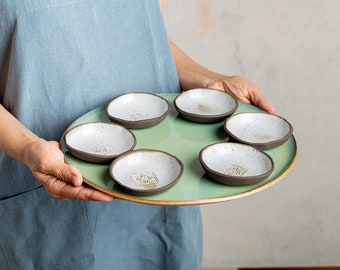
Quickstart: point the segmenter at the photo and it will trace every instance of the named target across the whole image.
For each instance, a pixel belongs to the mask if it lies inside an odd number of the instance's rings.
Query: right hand
[[[221,76],[209,82],[204,88],[209,88],[222,90],[232,95],[240,101],[248,104],[252,104],[268,112],[268,113],[275,114],[275,109],[266,99],[262,94],[258,88],[254,84],[240,76]]]
[[[61,150],[60,150],[58,142],[54,141],[46,141],[42,139],[38,139],[28,144],[25,148],[23,155],[24,162],[30,169],[37,180],[42,183],[42,184],[50,195],[55,198],[62,200],[70,199],[98,201],[109,202],[113,200],[113,197],[97,190],[82,185],[83,179],[79,170],[74,167],[69,165],[64,162],[64,156]]]

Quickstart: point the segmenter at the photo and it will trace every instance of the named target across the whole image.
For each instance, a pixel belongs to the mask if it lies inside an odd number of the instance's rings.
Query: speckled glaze
[[[148,93],[138,92],[134,92],[132,93],[124,94],[117,97],[110,101],[107,105],[105,111],[107,116],[110,120],[126,127],[127,128],[147,128],[155,125],[159,123],[166,118],[170,111],[170,107],[168,101],[161,97],[157,95]]]
[[[240,113],[232,116],[225,120],[224,128],[226,132],[236,140],[243,143],[251,145],[260,149],[267,149],[271,148],[276,147],[286,142],[290,137],[293,132],[293,128],[291,124],[286,120],[278,116],[265,113]]]
[[[112,161],[116,157],[134,148],[136,144],[136,139],[133,133],[122,126],[112,123],[97,122],[95,123],[81,124],[67,131],[64,136],[65,146],[71,154],[80,159],[91,162],[98,163],[104,163]]]
[[[181,116],[191,121],[203,123],[211,123],[221,121],[233,113],[234,113],[238,106],[238,104],[235,98],[225,92],[219,90],[198,88],[186,91],[177,96],[174,102],[175,107]]]
[[[267,178],[272,172],[274,168],[274,163],[270,156],[261,151],[250,146],[237,143],[217,143],[206,147],[200,151],[199,159],[207,175],[212,179],[220,183],[228,185],[237,186],[248,185],[257,183]]]
[[[184,170],[180,180],[171,188],[164,192],[152,195],[134,195],[127,192],[114,182],[109,173],[109,164],[99,164],[87,162],[74,157],[66,148],[63,140],[61,140],[60,146],[65,156],[65,161],[80,170],[83,176],[84,182],[94,188],[120,199],[153,205],[169,205],[176,206],[204,204],[225,202],[243,198],[266,190],[284,180],[294,167],[298,158],[298,146],[295,138],[292,134],[287,142],[275,148],[264,150],[273,160],[275,165],[274,171],[265,180],[252,185],[236,186],[222,185],[208,177],[199,161],[199,151],[208,145],[226,140],[227,135],[223,128],[224,122],[213,123],[206,125],[185,120],[176,113],[173,103],[178,94],[160,94],[167,99],[172,107],[171,111],[166,120],[150,128],[132,130],[137,140],[136,149],[152,149],[165,151],[179,158],[184,165]],[[80,124],[85,123],[105,121],[110,122],[105,113],[105,106],[100,106],[75,120],[68,129]],[[262,112],[259,108],[240,102],[236,113],[253,112]]]
[[[114,181],[129,193],[136,195],[151,195],[163,192],[170,188],[178,182],[182,176],[184,167],[181,161],[176,157],[165,152],[161,151],[141,149],[124,154],[113,161],[110,167],[110,174]]]

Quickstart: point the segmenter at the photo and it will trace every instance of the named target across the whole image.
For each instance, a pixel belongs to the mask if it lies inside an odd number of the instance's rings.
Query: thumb
[[[275,108],[270,104],[269,104],[267,100],[263,98],[259,100],[257,106],[262,109],[271,114],[275,114],[276,112]]]
[[[258,94],[254,96],[252,94],[252,98],[254,105],[267,112],[271,114],[275,114],[276,110],[275,109],[260,92],[259,94]]]
[[[79,170],[72,166],[65,163],[64,163],[57,167],[57,169],[56,174],[55,174],[58,179],[64,182],[71,184],[75,186],[79,186],[82,185],[83,181],[82,176]]]

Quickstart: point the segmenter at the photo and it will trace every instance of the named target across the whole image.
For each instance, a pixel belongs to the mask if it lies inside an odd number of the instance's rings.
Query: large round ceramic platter
[[[236,114],[226,119],[225,124],[225,129],[228,134],[238,141],[246,144],[254,146],[261,149],[267,149],[275,147],[280,145],[287,141],[290,137],[293,131],[292,125],[286,120],[278,116],[270,114],[264,113],[239,113],[241,114]]]
[[[89,162],[102,163],[111,161],[116,157],[124,153],[133,149],[136,144],[136,139],[133,133],[121,126],[116,124],[103,122],[97,122],[93,123],[86,123],[72,128],[65,133],[64,138],[65,146],[71,154],[78,158]]]
[[[136,195],[151,195],[161,193],[175,185],[181,178],[183,171],[183,164],[179,159],[165,152],[146,149],[141,149],[127,153],[119,157],[113,161],[110,167],[110,174],[114,181],[129,193]]]
[[[208,146],[200,151],[200,161],[207,175],[212,179],[220,183],[233,186],[238,186],[254,184],[266,179],[272,172],[274,168],[274,163],[270,156],[261,151],[251,146],[237,143],[218,143]]]
[[[170,106],[166,100],[158,95],[140,92],[133,92],[118,96],[108,103],[106,107],[106,114],[110,120],[124,126],[128,128],[145,128],[150,127],[156,125],[162,121],[168,114],[170,110]]]
[[[274,165],[274,170],[268,177],[259,183],[242,186],[230,186],[216,182],[208,177],[199,161],[199,154],[201,150],[211,144],[225,142],[228,138],[228,134],[224,131],[224,121],[206,124],[189,121],[179,115],[173,104],[176,94],[161,94],[171,105],[171,111],[165,119],[157,125],[148,128],[132,130],[137,142],[135,150],[146,149],[152,149],[166,152],[176,157],[183,163],[184,167],[182,176],[176,184],[162,193],[151,195],[133,195],[123,190],[112,178],[109,172],[110,164],[97,164],[84,161],[75,157],[68,152],[61,140],[61,147],[67,162],[80,170],[86,183],[96,189],[100,190],[117,198],[140,203],[156,205],[195,205],[222,202],[240,198],[251,195],[264,190],[274,185],[284,178],[296,163],[297,155],[297,145],[293,135],[284,143],[280,146],[262,151],[272,158]],[[73,127],[85,123],[105,121],[110,122],[105,113],[105,104],[83,115],[69,126]],[[262,112],[261,110],[253,106],[239,102],[235,114],[249,112]]]
[[[186,91],[181,94],[175,99],[174,103],[175,107],[181,116],[191,121],[205,123],[210,123],[217,122],[223,120],[234,112],[237,108],[238,104],[235,98],[231,96],[225,92],[219,90],[211,89],[205,89],[199,88]]]

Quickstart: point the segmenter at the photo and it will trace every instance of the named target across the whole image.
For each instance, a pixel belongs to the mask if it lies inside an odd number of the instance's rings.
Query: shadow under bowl
[[[89,162],[98,163],[106,163],[111,161],[118,156],[133,149],[136,144],[136,139],[133,133],[124,127],[113,123],[105,122],[95,122],[93,123],[81,124],[67,131],[64,136],[65,146],[72,155],[78,158]]]
[[[241,186],[253,184],[260,182],[267,178],[272,172],[274,168],[274,163],[270,156],[263,152],[251,146],[238,143],[216,143],[203,148],[200,152],[199,159],[201,164],[209,178],[219,183],[234,186]]]
[[[236,140],[239,142],[254,146],[260,149],[267,149],[279,146],[287,141],[293,132],[293,128],[291,124],[286,120],[278,116],[270,114],[264,113],[240,113],[232,116],[225,120],[224,127],[225,131]]]
[[[115,182],[127,192],[134,195],[151,195],[163,192],[175,185],[180,179],[183,173],[184,167],[183,163],[178,158],[163,151],[154,150],[140,149],[125,154],[115,159],[110,166],[110,175]]]
[[[211,123],[221,121],[223,120],[235,112],[238,106],[238,104],[235,98],[223,91],[212,89],[197,88],[186,91],[180,94],[176,97],[174,101],[174,105],[176,109],[180,115],[188,120],[195,122],[204,123]]]
[[[113,122],[117,123],[126,127],[127,128],[147,128],[156,125],[162,121],[166,118],[170,111],[170,106],[167,100],[157,95],[149,93],[139,92],[134,92],[121,95],[115,98],[108,103],[105,109],[105,112],[108,118]]]

